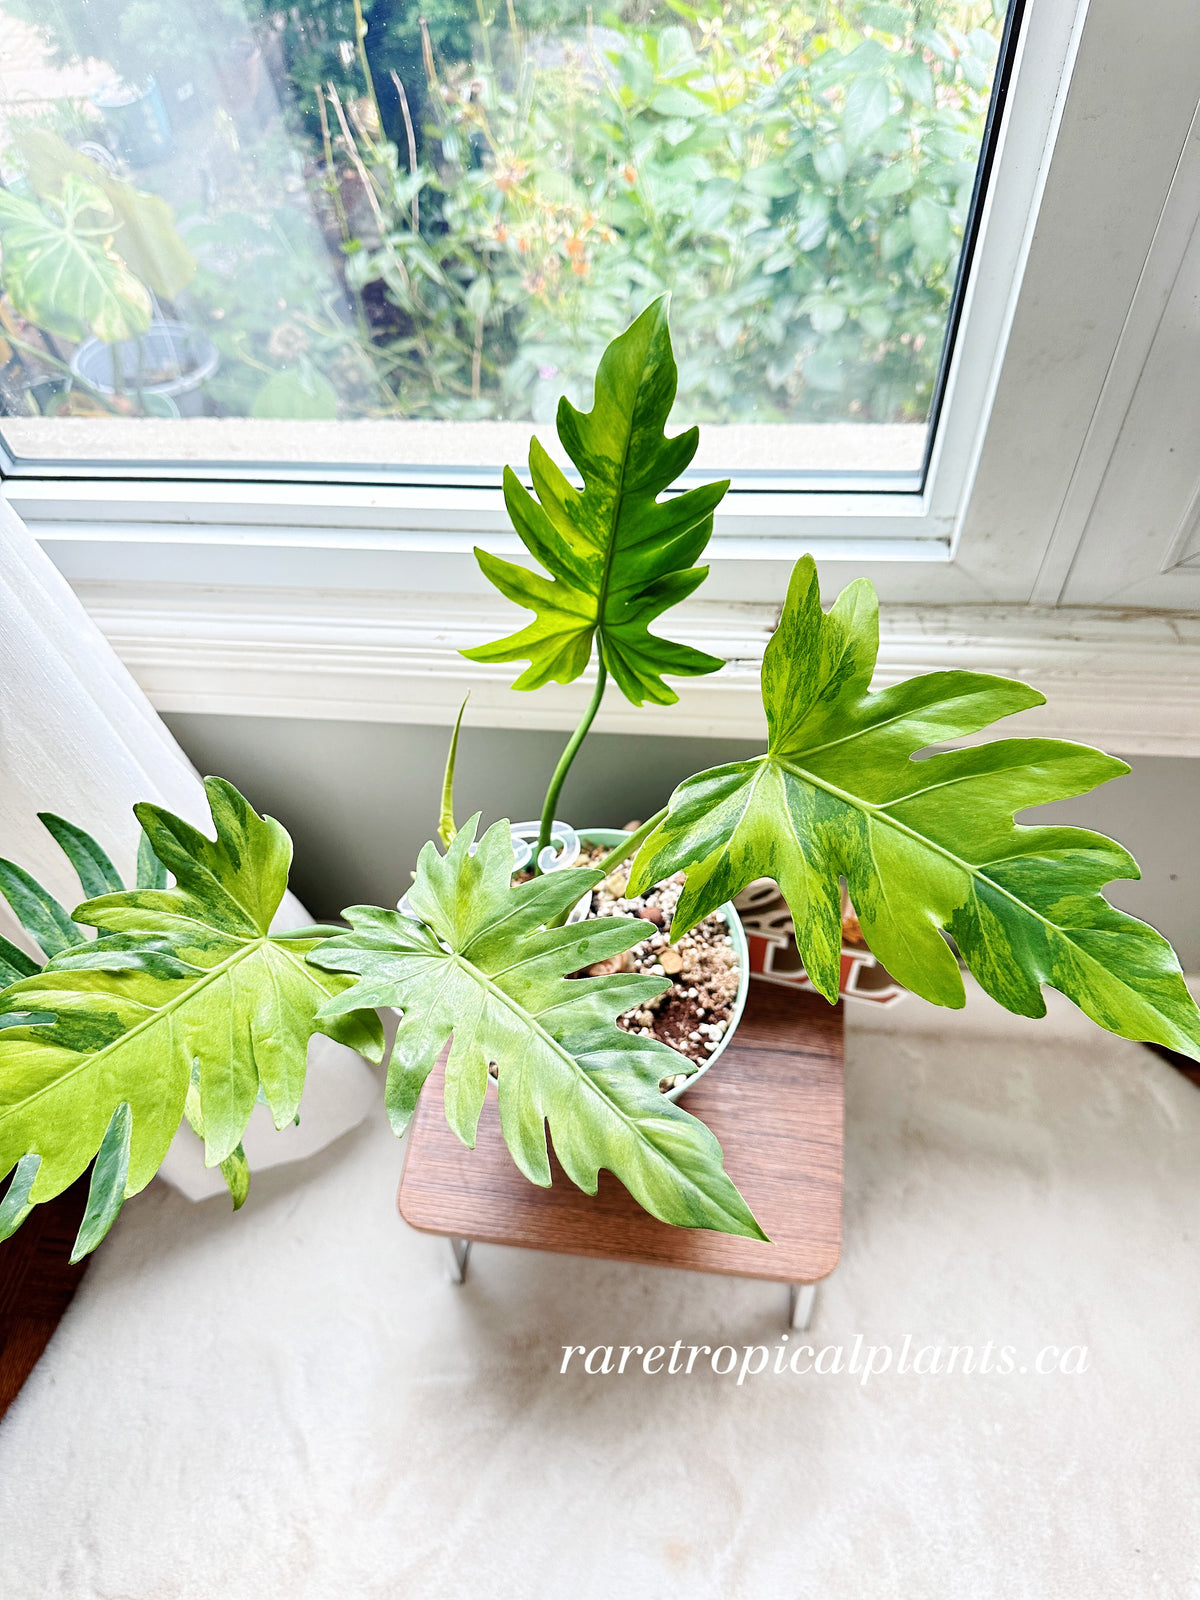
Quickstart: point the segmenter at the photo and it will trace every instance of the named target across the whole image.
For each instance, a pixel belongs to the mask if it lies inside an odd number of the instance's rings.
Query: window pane
[[[585,405],[601,348],[655,296],[669,290],[680,373],[678,417],[707,424],[701,467],[769,475],[800,470],[864,484],[919,482],[1004,25],[1004,0],[627,1],[607,12],[574,0],[309,0],[0,0],[0,347],[4,440],[20,463],[73,462],[484,469],[522,457],[530,423],[550,427],[560,394]]]

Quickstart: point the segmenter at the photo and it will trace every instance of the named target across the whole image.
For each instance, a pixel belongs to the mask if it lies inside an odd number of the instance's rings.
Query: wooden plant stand
[[[601,1172],[598,1194],[590,1198],[572,1184],[552,1157],[553,1187],[541,1190],[519,1174],[501,1138],[495,1095],[487,1095],[474,1152],[465,1148],[447,1125],[442,1109],[443,1065],[430,1076],[411,1127],[398,1197],[399,1214],[414,1228],[450,1238],[456,1281],[463,1282],[472,1241],[782,1282],[790,1285],[789,1325],[807,1328],[817,1284],[839,1261],[843,1170],[843,1015],[819,997],[786,986],[754,981],[740,1027],[718,1064],[685,1095],[683,1105],[712,1129],[723,1147],[726,1167],[772,1243],[665,1225],[643,1211],[609,1172]]]

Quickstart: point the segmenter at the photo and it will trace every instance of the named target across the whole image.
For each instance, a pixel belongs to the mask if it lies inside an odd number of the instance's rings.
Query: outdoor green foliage
[[[473,0],[426,0],[419,7],[408,0],[358,0],[363,28],[363,51],[384,111],[395,116],[398,102],[390,79],[393,72],[409,85],[414,115],[423,107],[425,36],[442,63],[469,60],[481,18],[494,13],[494,7],[483,8]],[[283,11],[254,0],[267,14],[272,28],[280,31],[289,80],[298,92],[299,106],[312,129],[320,125],[316,105],[321,92],[331,85],[346,98],[363,93],[361,61],[347,48],[354,42],[359,23],[354,0],[311,0]],[[582,26],[586,15],[586,0],[514,0],[503,8],[521,29],[547,30],[567,24]]]
[[[680,785],[656,831],[642,844],[630,879],[634,893],[680,868],[688,875],[671,933],[676,938],[756,877],[774,877],[787,897],[806,970],[826,998],[837,999],[841,934],[839,874],[843,876],[869,948],[898,980],[933,1003],[961,1007],[965,998],[959,967],[941,932],[948,932],[968,969],[1000,1004],[1019,1015],[1044,1016],[1043,983],[1059,989],[1109,1031],[1200,1056],[1200,1017],[1169,944],[1150,927],[1107,903],[1100,891],[1113,878],[1137,878],[1137,865],[1121,845],[1073,826],[1017,826],[1015,811],[1080,794],[1129,770],[1123,762],[1086,746],[1048,739],[1003,740],[913,760],[927,746],[974,734],[1002,717],[1044,703],[1044,696],[1021,682],[959,670],[926,674],[873,693],[869,689],[878,650],[878,599],[866,579],[848,585],[828,614],[822,612],[815,564],[806,556],[794,570],[783,615],[765,653],[761,681],[770,739],[765,756],[705,771]]]
[[[102,190],[71,172],[64,177],[60,196],[41,204],[0,189],[0,280],[16,314],[52,334],[78,341],[92,334],[108,342],[132,338],[149,328],[152,301],[146,287],[112,248],[112,234],[118,218]]]
[[[335,1018],[354,1006],[398,1006],[404,1010],[387,1076],[386,1103],[396,1133],[404,1132],[439,1051],[452,1038],[446,1071],[445,1108],[451,1128],[472,1149],[493,1063],[497,1064],[500,1125],[514,1161],[529,1180],[544,1187],[552,1182],[546,1142],[547,1123],[556,1155],[573,1183],[594,1194],[600,1168],[610,1169],[649,1212],[670,1224],[764,1237],[721,1165],[721,1149],[707,1127],[663,1098],[658,1081],[681,1063],[667,1046],[617,1029],[614,1017],[664,991],[667,980],[627,974],[571,979],[566,975],[629,949],[641,937],[636,919],[593,919],[566,927],[549,926],[602,878],[600,871],[572,868],[513,886],[513,848],[507,820],[489,827],[474,854],[478,815],[460,829],[443,857],[431,842],[423,848],[408,899],[414,916],[372,907],[351,907],[345,914],[354,931],[330,939],[309,958],[327,969],[358,974],[360,981],[326,1005],[321,1017]]]
[[[12,863],[0,864],[0,887],[49,959],[42,970],[9,944],[0,953],[17,978],[0,995],[0,1177],[17,1169],[0,1211],[0,1239],[13,1231],[34,1203],[52,1199],[95,1160],[88,1208],[74,1257],[95,1248],[125,1200],[153,1178],[184,1115],[205,1139],[207,1163],[221,1166],[238,1205],[249,1181],[239,1143],[260,1092],[280,1128],[298,1114],[310,1034],[321,1031],[379,1060],[383,1039],[375,1013],[352,1011],[328,1021],[317,1013],[347,982],[309,966],[305,958],[328,929],[272,936],[268,929],[286,887],[292,844],[277,822],[259,817],[230,784],[209,778],[205,786],[216,831],[215,842],[160,806],[136,806],[147,843],[139,858],[139,888],[124,891],[108,857],[87,836],[56,819],[47,819],[92,896],[70,915]],[[87,926],[101,930],[97,939],[82,942]],[[168,870],[175,886],[162,886]]]
[[[680,400],[698,421],[923,421],[939,364],[1003,22],[1003,0],[850,0],[813,7],[804,0],[674,0],[660,13],[628,0],[590,17],[578,0],[527,0],[500,9],[453,0],[418,8],[390,0],[315,0],[281,10],[262,1],[2,0],[48,29],[62,60],[101,54],[133,83],[158,75],[181,149],[196,152],[206,173],[202,203],[169,165],[138,180],[162,184],[202,268],[177,310],[215,340],[223,361],[205,396],[220,414],[271,417],[553,418],[560,395],[586,407],[603,346],[657,295],[675,291]],[[229,64],[256,46],[262,54],[250,77],[275,74],[283,121],[228,134],[247,109]],[[124,249],[122,228],[115,247],[137,278],[168,297]]]
[[[561,392],[585,405],[600,350],[647,301],[671,288],[676,298],[681,400],[699,420],[923,419],[940,355],[982,135],[1004,6],[933,0],[887,5],[858,1],[819,7],[671,1],[677,22],[613,14],[605,27],[566,29],[543,41],[486,27],[470,61],[431,72],[426,138],[419,158],[396,128],[391,143],[359,138],[383,225],[346,243],[350,283],[382,289],[398,315],[375,326],[375,343],[408,415],[550,417]]]
[[[311,218],[295,206],[279,203],[230,209],[209,220],[193,221],[186,235],[200,265],[189,296],[197,323],[218,348],[222,363],[206,392],[225,415],[286,418],[333,418],[342,410],[374,409],[381,403],[382,391],[344,313],[343,296]]]
[[[588,667],[594,642],[601,661],[631,703],[673,704],[679,696],[664,682],[663,673],[687,676],[713,672],[723,664],[719,658],[649,633],[649,624],[668,608],[693,593],[709,570],[692,565],[711,537],[714,510],[728,487],[728,480],[692,488],[665,501],[657,499],[689,465],[699,444],[697,427],[667,440],[663,430],[675,396],[676,374],[664,298],[654,302],[605,352],[596,377],[594,410],[581,414],[564,396],[556,419],[560,441],[582,477],[583,492],[574,489],[535,437],[531,442],[529,463],[536,501],[509,467],[504,472],[504,493],[509,514],[525,548],[552,575],[550,580],[481,549],[475,552],[483,572],[507,598],[537,613],[535,622],[503,640],[462,652],[478,662],[530,661],[513,687],[530,691],[552,681],[571,683]]]
[[[247,32],[248,23],[263,22],[272,8],[258,0],[4,0],[4,11],[45,29],[60,63],[82,60],[106,60],[130,85],[139,83],[154,75],[163,87],[174,88],[203,74],[208,63]]]
[[[52,205],[61,201],[68,176],[73,174],[84,184],[101,192],[111,211],[111,248],[153,296],[171,299],[192,284],[197,263],[180,236],[171,206],[161,197],[114,176],[92,158],[74,149],[61,134],[48,127],[17,122],[12,128],[13,144],[23,163],[26,183],[39,199]]]

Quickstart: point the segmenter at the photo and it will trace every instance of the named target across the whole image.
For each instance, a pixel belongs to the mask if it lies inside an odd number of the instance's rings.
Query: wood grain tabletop
[[[683,1098],[680,1105],[709,1125],[724,1149],[726,1168],[770,1238],[769,1243],[665,1225],[644,1212],[610,1173],[602,1171],[597,1195],[590,1198],[572,1184],[552,1158],[553,1184],[546,1190],[531,1184],[515,1167],[501,1137],[495,1094],[488,1092],[474,1152],[464,1147],[446,1123],[442,1106],[444,1067],[441,1061],[424,1088],[410,1131],[398,1197],[399,1214],[413,1227],[428,1232],[505,1245],[793,1283],[815,1283],[835,1269],[840,1253],[843,1164],[843,1009],[800,990],[754,981],[740,1027],[720,1059]]]

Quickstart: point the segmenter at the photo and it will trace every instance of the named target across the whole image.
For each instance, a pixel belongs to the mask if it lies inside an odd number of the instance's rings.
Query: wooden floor
[[[20,1229],[0,1246],[0,1417],[8,1409],[42,1354],[86,1270],[87,1260],[73,1267],[68,1259],[85,1207],[89,1180],[87,1174],[55,1200],[35,1207]]]

